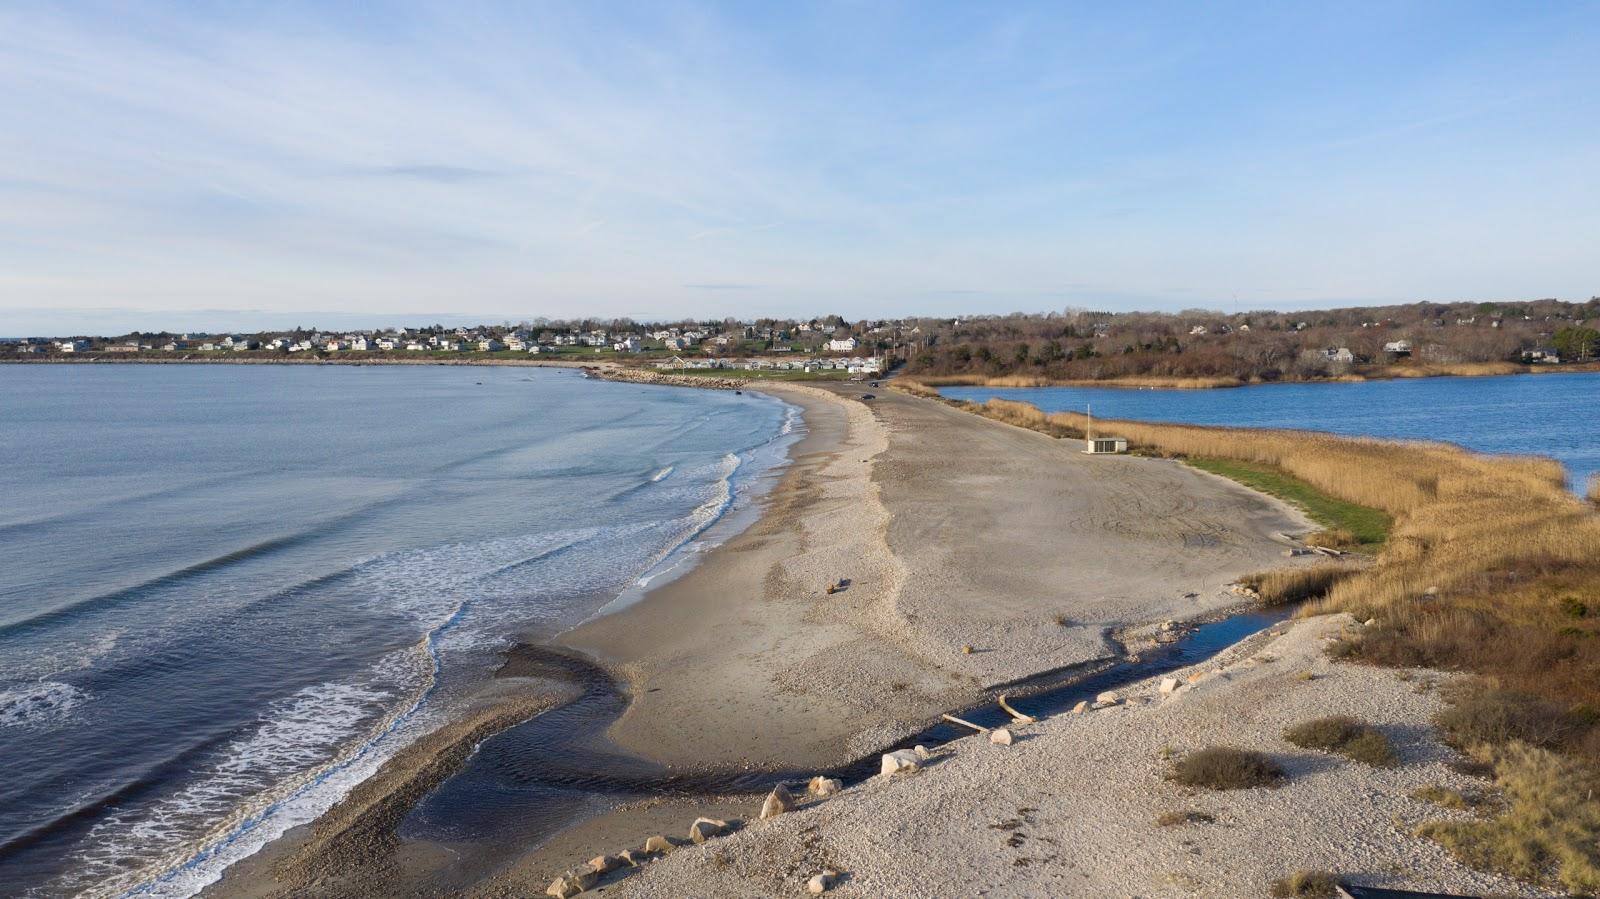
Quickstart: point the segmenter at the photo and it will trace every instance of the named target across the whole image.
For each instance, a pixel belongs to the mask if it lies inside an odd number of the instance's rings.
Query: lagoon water
[[[0,770],[7,772],[0,812],[0,891],[8,895],[189,895],[278,833],[321,812],[410,738],[447,713],[453,694],[490,672],[500,648],[518,634],[558,631],[693,555],[758,491],[794,438],[795,410],[768,397],[592,381],[570,371],[430,366],[8,365],[0,374]]]
[[[951,387],[940,390],[947,397],[980,402],[996,397],[1032,403],[1045,411],[1082,411],[1091,403],[1096,417],[1247,427],[1309,429],[1350,435],[1449,442],[1484,453],[1548,455],[1565,464],[1571,487],[1582,490],[1589,476],[1600,470],[1600,434],[1592,423],[1600,408],[1600,373],[1551,373],[1479,378],[1441,378],[1335,383],[1297,383],[1210,390],[1164,390],[1064,387],[1032,388]]]

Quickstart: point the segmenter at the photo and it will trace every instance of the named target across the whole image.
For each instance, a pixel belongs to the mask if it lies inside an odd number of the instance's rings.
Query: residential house
[[[477,346],[479,351],[484,352],[496,352],[506,350],[506,345],[499,340],[494,338],[485,338],[479,340]]]
[[[852,352],[856,350],[859,342],[853,337],[831,339],[828,343],[828,350],[831,352]]]

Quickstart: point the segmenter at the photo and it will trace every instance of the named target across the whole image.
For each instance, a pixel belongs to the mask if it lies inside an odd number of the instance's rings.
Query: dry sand
[[[805,881],[827,867],[847,875],[829,896],[962,897],[1266,897],[1271,881],[1298,870],[1326,870],[1362,885],[1483,895],[1554,896],[1461,866],[1437,845],[1409,834],[1423,820],[1459,815],[1409,796],[1417,787],[1440,785],[1458,789],[1478,786],[1447,764],[1456,757],[1424,723],[1440,706],[1437,671],[1402,672],[1328,661],[1323,639],[1352,623],[1340,616],[1305,620],[1251,640],[1190,671],[1204,678],[1180,695],[1162,698],[1155,680],[1123,692],[1130,700],[1106,710],[1064,715],[1018,729],[1017,743],[1002,747],[977,736],[947,744],[922,772],[876,777],[852,789],[702,846],[686,847],[606,885],[606,895],[628,897],[805,896]],[[1214,745],[1248,746],[1269,753],[1289,774],[1282,787],[1220,792],[1184,788],[1166,780],[1168,757]],[[1401,761],[1395,768],[1375,769],[1335,755],[1295,748],[1280,737],[1285,726],[1329,714],[1349,714],[1374,724],[1392,740]],[[1157,816],[1172,810],[1208,813],[1212,823],[1160,827]]]
[[[1248,490],[1161,459],[1085,456],[1071,443],[958,412],[936,403],[852,384],[821,389],[792,385],[760,386],[803,407],[809,433],[759,522],[687,575],[622,614],[603,617],[565,636],[562,641],[616,667],[629,681],[633,702],[610,736],[631,752],[677,766],[827,767],[872,751],[945,711],[981,699],[984,688],[1108,657],[1118,652],[1115,631],[1170,619],[1197,618],[1239,601],[1221,588],[1242,572],[1282,563],[1278,532],[1308,529],[1299,514]],[[824,589],[843,578],[848,588],[830,596]]]

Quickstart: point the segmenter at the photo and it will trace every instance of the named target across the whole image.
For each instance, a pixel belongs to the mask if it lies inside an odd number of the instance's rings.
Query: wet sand
[[[627,609],[592,621],[558,638],[560,645],[596,658],[623,682],[632,701],[607,735],[620,749],[678,771],[813,770],[841,765],[920,729],[942,712],[981,700],[989,688],[1047,671],[1094,664],[1120,654],[1124,641],[1165,620],[1204,617],[1238,601],[1221,587],[1240,573],[1281,563],[1279,533],[1308,529],[1300,515],[1263,496],[1161,459],[1084,457],[1075,444],[950,410],[939,403],[857,385],[750,384],[802,406],[808,431],[756,523],[711,553],[698,566]],[[486,711],[429,737],[297,839],[231,871],[214,895],[402,895],[440,892],[427,847],[400,845],[392,830],[406,811],[487,733],[521,719]],[[598,854],[637,845],[655,831],[679,837],[697,814],[754,810],[748,796],[641,802],[589,820],[483,876],[484,895],[540,893],[554,874]]]

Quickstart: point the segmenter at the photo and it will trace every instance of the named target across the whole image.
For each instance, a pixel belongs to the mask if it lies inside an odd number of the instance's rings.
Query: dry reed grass
[[[1326,596],[1334,585],[1358,573],[1361,569],[1341,563],[1326,563],[1310,566],[1284,568],[1255,573],[1242,577],[1239,582],[1257,592],[1262,602],[1270,604],[1297,603]]]

